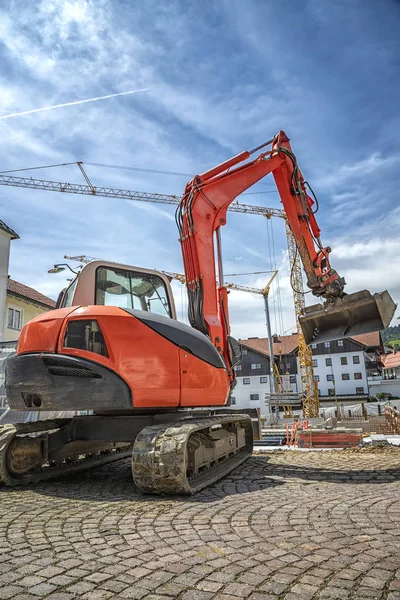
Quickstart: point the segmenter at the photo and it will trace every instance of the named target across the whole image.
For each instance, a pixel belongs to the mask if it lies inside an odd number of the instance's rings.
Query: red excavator
[[[230,393],[235,384],[234,366],[241,360],[238,344],[230,335],[227,289],[223,286],[222,256],[220,230],[225,223],[227,209],[236,197],[269,173],[273,174],[306,273],[308,285],[314,295],[323,299],[324,303],[306,309],[300,320],[307,344],[385,328],[393,316],[395,306],[387,291],[372,296],[368,291],[344,295],[344,281],[329,264],[330,248],[322,245],[315,215],[313,194],[299,169],[287,136],[282,130],[273,139],[249,152],[245,152],[192,179],[187,185],[176,215],[182,250],[188,294],[190,327],[177,321],[169,279],[160,272],[96,260],[86,265],[58,300],[58,308],[33,319],[22,329],[16,356],[7,361],[6,382],[7,399],[12,409],[28,411],[89,411],[90,415],[0,427],[0,480],[10,486],[49,478],[113,460],[132,452],[132,470],[135,483],[143,491],[155,493],[193,493],[222,477],[251,454],[253,445],[251,420],[246,415],[216,414],[215,408],[228,406]],[[270,149],[248,162],[250,155],[270,145]],[[198,408],[204,408],[204,417],[192,414]]]

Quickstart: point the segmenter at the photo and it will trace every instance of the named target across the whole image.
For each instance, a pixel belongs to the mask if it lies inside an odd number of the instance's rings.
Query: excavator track
[[[29,484],[60,477],[61,476],[74,473],[125,458],[131,455],[132,444],[128,445],[129,450],[125,451],[120,447],[115,447],[86,454],[74,454],[59,462],[47,462],[43,464],[36,464],[24,471],[22,467],[15,472],[12,468],[12,454],[13,444],[19,437],[29,441],[37,439],[41,433],[53,431],[66,422],[61,420],[57,421],[41,421],[19,424],[9,424],[0,426],[0,483],[11,487]]]
[[[208,418],[191,418],[173,423],[146,427],[140,432],[135,441],[132,456],[132,470],[134,481],[137,487],[146,493],[161,494],[193,494],[219,480],[249,457],[253,450],[253,433],[251,419],[246,415],[222,415]]]

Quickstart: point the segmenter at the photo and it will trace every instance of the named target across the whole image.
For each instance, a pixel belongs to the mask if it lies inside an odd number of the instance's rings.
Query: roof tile
[[[273,350],[275,355],[284,354],[289,354],[298,348],[298,344],[297,333],[287,336],[278,336],[278,342],[273,342]],[[242,344],[249,348],[253,349],[269,356],[268,338],[252,338],[245,340],[239,340],[240,344]]]
[[[275,355],[284,354],[289,354],[298,349],[298,340],[297,333],[285,336],[278,336],[278,342],[273,342],[273,350]],[[367,347],[378,347],[382,346],[380,332],[373,332],[356,336],[352,336],[351,339]],[[240,344],[269,356],[269,351],[268,338],[249,338],[251,339],[239,340]]]
[[[382,345],[381,337],[379,331],[375,331],[375,332],[368,333],[355,336],[353,336],[350,338],[368,347],[377,347]]]
[[[7,285],[7,291],[30,300],[39,304],[44,305],[50,308],[55,308],[56,302],[48,297],[42,294],[36,290],[23,284],[8,278]]]
[[[393,352],[393,353],[385,355],[382,356],[381,359],[383,363],[384,369],[392,369],[398,367],[400,367],[400,352]]]

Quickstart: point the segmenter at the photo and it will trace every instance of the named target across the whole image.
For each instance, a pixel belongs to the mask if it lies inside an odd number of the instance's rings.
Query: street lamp
[[[59,273],[65,270],[65,267],[67,267],[70,271],[76,275],[78,274],[78,271],[73,270],[67,263],[62,263],[60,264],[55,264],[53,268],[48,270],[48,273],[52,274],[57,273]]]

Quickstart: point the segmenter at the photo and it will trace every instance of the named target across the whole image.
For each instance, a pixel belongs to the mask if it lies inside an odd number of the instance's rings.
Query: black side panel
[[[217,368],[225,368],[224,361],[208,337],[189,326],[172,319],[148,312],[125,308],[124,310],[167,339],[176,345]]]
[[[92,361],[64,355],[50,354],[27,354],[13,357],[8,359],[6,365],[6,397],[11,408],[15,410],[33,411],[44,410],[56,411],[81,410],[107,410],[132,409],[133,405],[129,387],[116,373]]]

